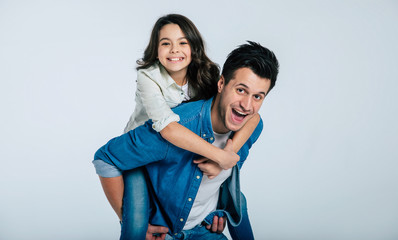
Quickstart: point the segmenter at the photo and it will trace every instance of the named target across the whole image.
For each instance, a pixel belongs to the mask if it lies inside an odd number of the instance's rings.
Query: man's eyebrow
[[[249,88],[246,84],[242,83],[240,83],[236,86],[243,86],[245,88],[249,89]],[[266,95],[266,93],[264,92],[260,92],[256,94],[261,94]]]

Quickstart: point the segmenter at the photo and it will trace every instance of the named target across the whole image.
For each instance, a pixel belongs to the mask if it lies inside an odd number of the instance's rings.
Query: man
[[[237,227],[242,231],[247,231],[252,239],[251,229],[247,218],[245,198],[241,194],[239,186],[239,170],[242,166],[252,145],[258,138],[262,130],[262,124],[261,120],[251,136],[238,153],[241,159],[234,168],[227,170],[218,170],[216,178],[210,179],[202,172],[211,171],[218,168],[212,162],[192,161],[198,157],[192,153],[176,147],[165,140],[156,132],[152,130],[150,120],[144,125],[137,128],[110,141],[96,152],[95,157],[117,167],[121,170],[127,170],[145,166],[148,176],[148,185],[150,189],[152,204],[149,232],[157,231],[162,232],[165,228],[158,230],[154,225],[167,227],[171,236],[176,239],[210,239],[225,239],[224,235],[205,230],[201,226],[203,221],[209,225],[218,216],[227,215],[229,224],[233,227]],[[180,116],[180,123],[209,142],[221,147],[232,142],[228,139],[234,132],[242,128],[247,121],[258,113],[265,97],[275,84],[278,72],[279,65],[275,56],[272,52],[258,44],[250,42],[235,49],[228,57],[223,67],[222,75],[218,83],[218,93],[213,99],[199,101],[182,104],[172,110]],[[218,232],[224,228],[213,223],[214,230]]]

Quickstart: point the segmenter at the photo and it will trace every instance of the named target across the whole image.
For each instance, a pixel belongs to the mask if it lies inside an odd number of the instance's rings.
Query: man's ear
[[[217,84],[218,86],[218,93],[222,93],[221,92],[223,89],[225,85],[224,86],[225,82],[224,77],[221,75],[220,79]]]

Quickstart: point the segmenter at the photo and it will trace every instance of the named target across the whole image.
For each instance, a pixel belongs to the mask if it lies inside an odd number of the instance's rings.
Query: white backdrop
[[[247,197],[252,224],[257,239],[288,240],[368,240],[381,240],[398,239],[398,153],[396,149],[398,141],[398,109],[397,105],[398,75],[397,61],[398,51],[398,1],[392,1],[262,1],[174,1],[72,0],[67,1],[35,0],[0,0],[0,102],[1,106],[0,145],[1,158],[0,177],[0,239],[118,239],[119,224],[103,193],[91,162],[94,152],[109,139],[121,133],[134,107],[135,77],[135,61],[140,58],[147,43],[152,26],[158,17],[171,12],[185,15],[193,21],[201,32],[207,44],[208,56],[221,65],[230,51],[246,40],[258,41],[275,52],[280,62],[280,74],[276,86],[267,98],[261,111],[265,126],[262,135],[252,150],[242,172],[243,190]]]

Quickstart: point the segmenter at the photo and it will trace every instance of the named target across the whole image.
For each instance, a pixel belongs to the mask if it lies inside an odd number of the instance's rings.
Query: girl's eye
[[[188,44],[188,42],[182,42],[179,44],[184,45]]]
[[[162,42],[161,45],[164,46],[169,45],[169,43],[167,42]]]

